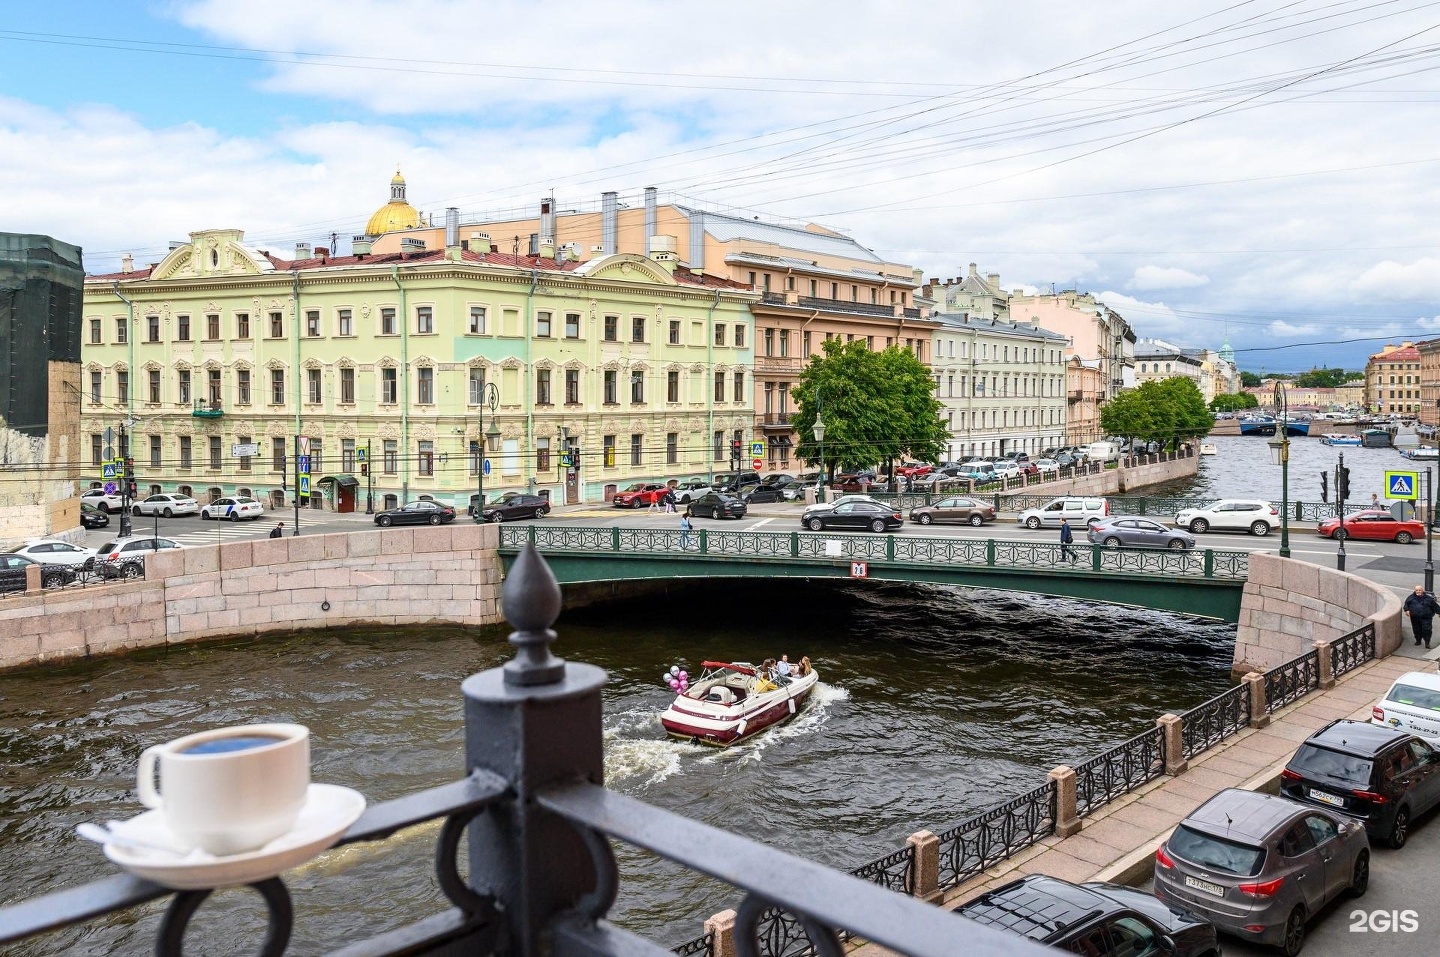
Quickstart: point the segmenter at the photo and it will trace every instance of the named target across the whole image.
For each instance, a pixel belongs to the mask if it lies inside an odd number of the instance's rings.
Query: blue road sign
[[[310,470],[310,456],[307,454],[298,456],[298,471],[301,473],[308,473]]]
[[[1390,499],[1414,501],[1418,498],[1418,472],[1392,471],[1385,471],[1386,497]]]
[[[491,460],[487,458],[483,460],[482,467],[482,471],[483,475],[488,476],[491,474],[492,468]]]
[[[102,465],[102,475],[104,479],[109,480],[116,478],[116,466],[111,462],[107,462]]]
[[[106,495],[112,495],[117,493],[119,486],[114,481],[109,481],[104,484],[103,489]]]
[[[307,474],[300,474],[298,484],[298,492],[300,497],[308,497],[310,494],[310,476]]]

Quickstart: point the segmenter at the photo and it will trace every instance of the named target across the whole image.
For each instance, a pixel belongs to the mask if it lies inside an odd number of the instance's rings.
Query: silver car
[[[1154,893],[1163,901],[1209,918],[1217,928],[1245,940],[1276,946],[1292,957],[1303,947],[1307,921],[1341,894],[1363,895],[1368,887],[1370,851],[1363,823],[1276,796],[1230,788],[1214,796],[1180,823],[1156,853]]]
[[[1165,526],[1150,518],[1133,516],[1112,516],[1088,525],[1087,537],[1090,542],[1110,547],[1122,546],[1164,548],[1180,550],[1195,548],[1196,540],[1190,533]]]

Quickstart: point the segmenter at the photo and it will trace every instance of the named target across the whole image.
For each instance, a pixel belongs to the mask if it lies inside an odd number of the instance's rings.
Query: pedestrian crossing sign
[[[1387,471],[1384,473],[1386,490],[1386,498],[1394,500],[1403,500],[1414,501],[1418,499],[1418,473],[1403,471]]]

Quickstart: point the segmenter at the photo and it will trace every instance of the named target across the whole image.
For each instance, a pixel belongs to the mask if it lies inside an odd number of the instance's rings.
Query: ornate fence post
[[[712,944],[711,957],[736,957],[737,952],[735,938],[736,910],[728,909],[715,914],[704,922],[705,933],[712,935]]]
[[[1268,726],[1270,719],[1267,704],[1266,688],[1264,675],[1258,672],[1251,672],[1242,677],[1242,684],[1247,686],[1250,698],[1250,727],[1258,729]]]
[[[1184,773],[1189,766],[1185,755],[1182,718],[1172,713],[1167,713],[1156,720],[1161,731],[1166,775],[1174,776]]]
[[[940,842],[938,836],[926,829],[908,836],[907,842],[914,850],[913,863],[913,896],[929,903],[939,903],[943,898],[943,893],[939,886],[939,848]]]
[[[1317,655],[1317,684],[1319,689],[1328,689],[1333,687],[1336,682],[1333,665],[1333,651],[1331,642],[1327,640],[1315,640],[1314,645]]]
[[[599,667],[559,660],[549,652],[556,635],[550,628],[561,611],[561,592],[554,576],[532,543],[523,547],[502,588],[504,615],[517,629],[508,639],[518,651],[505,665],[473,675],[464,681],[467,771],[483,769],[507,780],[513,797],[475,818],[469,825],[469,883],[477,892],[495,897],[499,919],[505,922],[511,954],[523,957],[549,952],[541,936],[553,917],[577,905],[607,873],[613,886],[616,865],[603,839],[588,841],[561,818],[538,807],[533,796],[538,789],[563,781],[603,780],[602,706],[601,689],[607,677]]]
[[[1047,776],[1055,785],[1055,834],[1060,837],[1067,837],[1079,832],[1083,826],[1077,810],[1077,776],[1072,767],[1062,765],[1051,769]]]

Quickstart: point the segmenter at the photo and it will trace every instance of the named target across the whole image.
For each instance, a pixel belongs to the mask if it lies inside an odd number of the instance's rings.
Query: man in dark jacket
[[[1440,606],[1435,597],[1425,592],[1423,585],[1416,585],[1412,595],[1407,597],[1403,605],[1404,612],[1410,620],[1416,645],[1423,643],[1427,649],[1431,647],[1432,625],[1433,616],[1440,613]]]
[[[1073,534],[1067,519],[1062,518],[1060,529],[1061,558],[1068,558],[1072,566],[1077,562],[1078,554],[1072,545],[1073,541]]]
[[[269,538],[273,539],[282,537],[284,533],[284,523],[282,520],[269,534]]]

